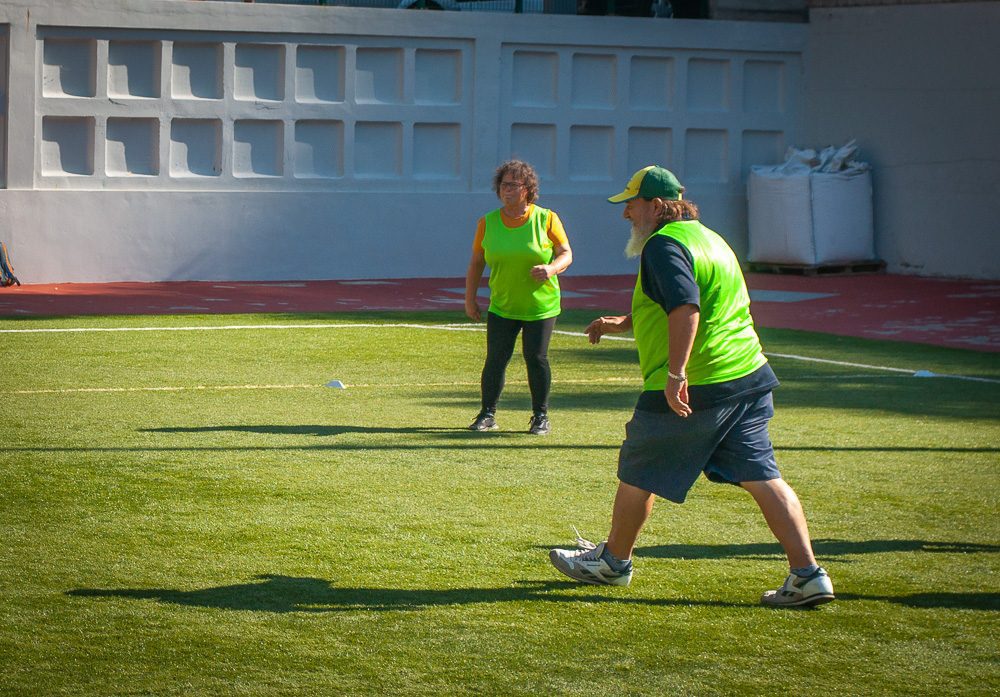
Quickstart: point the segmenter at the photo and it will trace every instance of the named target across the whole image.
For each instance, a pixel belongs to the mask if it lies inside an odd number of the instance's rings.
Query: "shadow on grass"
[[[139,433],[172,433],[179,434],[225,432],[250,433],[268,435],[281,435],[331,437],[348,434],[366,434],[387,435],[391,434],[422,435],[472,442],[486,442],[507,439],[527,440],[532,446],[546,447],[544,440],[527,432],[528,415],[523,417],[525,430],[504,430],[503,424],[500,430],[484,432],[475,432],[465,427],[379,426],[303,424],[297,425],[259,424],[249,425],[242,424],[164,427],[137,429]],[[619,447],[618,443],[612,446],[580,444],[556,446],[566,448]],[[505,424],[513,429],[519,424],[521,415],[517,415],[517,422],[513,416]],[[395,447],[407,448],[405,444]]]
[[[257,582],[185,591],[169,589],[103,589],[83,588],[67,591],[66,595],[78,597],[121,598],[156,601],[180,605],[221,609],[281,613],[297,612],[312,613],[365,610],[370,611],[411,611],[434,607],[531,601],[570,603],[606,603],[657,606],[753,607],[757,604],[698,599],[637,598],[622,594],[623,589],[611,589],[612,595],[593,593],[556,593],[560,591],[587,590],[587,586],[568,581],[520,581],[511,586],[496,588],[410,589],[378,588],[345,588],[333,586],[330,582],[319,578],[260,575]]]
[[[867,595],[838,593],[836,597],[840,600],[857,600],[880,601],[903,605],[908,607],[933,609],[940,608],[991,611],[1000,611],[1000,593],[978,592],[963,593],[957,592],[929,592],[903,596],[871,596]]]
[[[382,434],[423,435],[433,437],[422,443],[297,444],[273,446],[264,445],[176,446],[137,446],[99,447],[43,446],[0,447],[0,453],[29,452],[176,452],[274,451],[295,450],[307,451],[340,450],[413,450],[449,448],[470,449],[487,446],[491,449],[586,450],[618,450],[619,444],[577,444],[555,443],[521,431],[473,432],[466,428],[438,427],[392,427],[348,425],[320,425],[316,424],[284,425],[271,424],[241,425],[222,425],[136,429],[141,433],[172,433],[179,434],[232,432],[274,435],[330,437],[348,434]],[[442,438],[454,441],[446,444],[432,441]]]
[[[390,434],[431,435],[465,441],[474,441],[478,439],[497,439],[526,436],[524,432],[512,431],[474,432],[466,428],[409,426],[395,427],[348,425],[326,425],[312,424],[290,425],[264,424],[248,425],[233,424],[227,425],[183,426],[136,429],[142,433],[175,433],[180,434],[195,433],[232,432],[279,435],[330,437],[348,434]],[[954,447],[940,448],[936,447],[856,446],[843,447],[831,446],[785,446],[775,445],[776,451],[904,452],[997,453],[1000,448],[974,447]],[[562,446],[564,447],[617,448],[617,445]],[[537,443],[537,439],[531,438],[532,445]]]
[[[784,407],[821,408],[865,412],[870,410],[913,416],[937,416],[978,420],[996,418],[1000,413],[997,403],[1000,387],[995,385],[974,383],[943,379],[912,379],[908,377],[893,381],[868,382],[848,379],[825,381],[819,384],[796,381],[794,371],[789,371],[783,376],[779,374],[782,384],[775,392],[776,407],[779,411]]]
[[[569,382],[561,384],[555,379],[548,412],[557,419],[563,411],[584,410],[622,412],[621,421],[623,425],[634,407],[642,387],[641,382],[608,382],[595,386]],[[473,415],[479,408],[479,389],[472,388],[468,390],[454,389],[438,389],[420,403],[428,407],[438,407],[444,404],[467,407]],[[510,416],[520,419],[519,411],[530,412],[530,397],[525,384],[516,384],[517,390],[512,389],[509,382],[498,406],[498,417],[508,421]]]
[[[164,446],[78,447],[60,446],[18,447],[0,448],[0,453],[148,453],[171,452],[272,452],[295,451],[313,452],[324,451],[406,451],[451,449],[472,451],[479,447],[484,447],[482,443],[448,444],[430,442],[425,444],[396,444],[374,445],[362,443],[352,444],[289,445],[273,446],[240,445],[228,446]],[[538,436],[526,436],[518,442],[496,442],[488,444],[490,450],[568,451],[573,450],[618,450],[620,446],[616,444],[579,445],[537,442]],[[504,435],[488,436],[499,439]]]
[[[1000,448],[984,447],[933,447],[911,446],[847,446],[843,447],[835,446],[781,446],[776,444],[773,448],[777,451],[796,451],[837,452],[931,452],[954,453],[1000,453]]]
[[[290,425],[262,424],[254,425],[214,425],[182,427],[167,427],[138,429],[138,432],[151,433],[195,433],[218,432],[237,432],[279,435],[309,435],[322,437],[356,433],[361,434],[429,434],[467,438],[483,437],[484,434],[476,433],[464,428],[448,427],[392,427],[349,425],[324,425],[312,424]],[[493,436],[493,433],[487,433],[487,437]]]
[[[858,541],[827,539],[814,539],[812,543],[816,557],[824,558],[865,554],[907,552],[952,553],[968,554],[977,553],[1000,553],[1000,545],[975,543],[916,540],[876,540]],[[636,548],[635,553],[643,557],[681,559],[710,559],[784,557],[780,546],[776,543],[705,545],[671,544]]]
[[[698,599],[629,597],[623,589],[610,589],[611,595],[592,593],[565,594],[558,591],[586,590],[587,586],[567,581],[519,581],[515,585],[498,588],[410,589],[376,588],[340,588],[320,578],[260,575],[256,582],[185,591],[170,589],[104,589],[82,588],[65,592],[72,597],[148,600],[177,605],[228,610],[279,613],[319,613],[353,611],[412,611],[438,607],[533,601],[565,603],[607,603],[623,605],[739,608],[760,607],[755,601],[745,603]],[[936,608],[993,611],[1000,611],[1000,593],[973,593],[930,592],[910,595],[884,596],[838,593],[838,601],[860,600],[888,602],[914,608]]]
[[[173,427],[138,430],[147,433],[190,433],[239,432],[272,435],[312,436],[327,437],[348,434],[429,434],[452,441],[448,443],[429,441],[424,443],[352,444],[320,444],[201,446],[130,446],[107,447],[63,446],[28,446],[0,447],[0,453],[25,453],[38,452],[61,453],[171,452],[286,451],[333,451],[380,450],[399,451],[433,449],[473,449],[487,446],[491,449],[504,450],[530,449],[559,451],[564,450],[620,450],[620,443],[589,443],[571,444],[540,441],[539,437],[519,431],[472,432],[465,429],[429,428],[298,425],[234,425],[230,426]],[[804,451],[827,452],[881,452],[1000,453],[1000,448],[957,447],[803,446],[776,446],[776,452]]]
[[[611,364],[621,364],[634,366],[636,375],[639,376],[638,352],[635,344],[619,342],[606,342],[599,345],[579,348],[573,347],[561,347],[557,349],[558,359],[566,362],[566,364],[599,366]],[[558,362],[553,363],[558,369]]]

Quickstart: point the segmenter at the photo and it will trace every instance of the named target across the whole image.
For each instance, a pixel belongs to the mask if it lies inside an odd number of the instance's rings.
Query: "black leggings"
[[[523,329],[522,342],[523,355],[526,363],[533,414],[547,413],[551,374],[547,353],[550,341],[556,321],[556,317],[541,320],[527,321],[506,319],[492,313],[487,313],[487,354],[481,378],[482,406],[483,411],[495,412],[499,398],[504,386],[506,368],[512,356],[518,333]]]

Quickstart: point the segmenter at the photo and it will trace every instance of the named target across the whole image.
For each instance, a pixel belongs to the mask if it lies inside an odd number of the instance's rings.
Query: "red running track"
[[[939,345],[988,352],[1000,352],[1000,281],[943,279],[895,275],[811,276],[757,274],[748,274],[754,319],[759,326],[796,329],[841,335]],[[464,278],[427,278],[342,281],[100,283],[33,285],[0,289],[0,317],[15,318],[122,314],[317,313],[398,310],[462,310]],[[566,276],[562,278],[564,308],[628,312],[634,276]]]

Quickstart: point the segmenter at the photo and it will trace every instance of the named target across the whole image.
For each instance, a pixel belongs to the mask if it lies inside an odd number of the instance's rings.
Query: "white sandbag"
[[[814,173],[810,175],[815,264],[842,262],[866,261],[875,259],[871,172],[867,170],[853,169],[837,173]]]
[[[854,140],[839,148],[830,146],[820,152],[790,148],[782,165],[752,166],[748,182],[749,262],[806,265],[867,261],[875,260],[872,204],[872,180],[869,164],[852,160],[857,149]]]
[[[748,260],[792,264],[815,264],[816,254],[812,231],[812,214],[810,200],[810,174],[808,170],[791,174],[775,171],[771,167],[754,167],[751,170],[748,186],[749,194],[749,239]]]

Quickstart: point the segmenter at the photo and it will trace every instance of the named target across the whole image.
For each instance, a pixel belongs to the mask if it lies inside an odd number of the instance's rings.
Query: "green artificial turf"
[[[455,314],[160,316],[0,320],[0,329],[293,325],[291,329],[0,333],[0,695],[148,695],[559,695],[988,694],[998,692],[1000,384],[771,357],[781,381],[771,430],[781,468],[806,508],[817,555],[833,577],[839,600],[816,610],[770,610],[756,604],[762,591],[781,584],[786,562],[749,497],[738,489],[699,481],[682,507],[660,501],[638,545],[630,588],[575,585],[549,566],[547,549],[573,545],[573,524],[594,540],[607,533],[618,449],[640,385],[633,344],[562,335],[553,338],[552,435],[542,438],[525,435],[530,407],[522,360],[515,354],[498,415],[501,432],[477,435],[464,429],[476,414],[485,334],[439,328],[463,320]],[[997,355],[780,330],[761,331],[768,353],[1000,380]],[[578,332],[595,313],[568,312],[558,329]],[[347,384],[343,391],[322,386],[335,378]],[[310,324],[375,325],[305,329]]]

